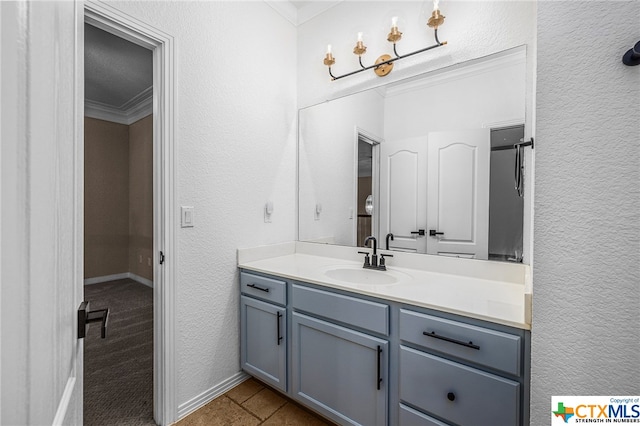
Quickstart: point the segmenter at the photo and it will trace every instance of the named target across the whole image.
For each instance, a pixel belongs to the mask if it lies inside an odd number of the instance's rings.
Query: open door
[[[429,133],[428,156],[428,185],[429,201],[428,210],[427,253],[481,259],[488,259],[489,178],[490,146],[490,129]]]
[[[2,171],[1,192],[2,220],[1,250],[2,254],[1,343],[2,377],[0,424],[82,424],[82,341],[78,339],[77,310],[83,298],[82,275],[82,187],[76,183],[77,163],[82,161],[82,102],[77,103],[76,92],[82,93],[82,57],[78,57],[77,45],[82,39],[83,11],[82,2],[0,2],[2,83],[2,145],[1,149]]]

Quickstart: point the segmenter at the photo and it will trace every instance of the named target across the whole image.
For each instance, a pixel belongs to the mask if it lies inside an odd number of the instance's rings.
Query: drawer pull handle
[[[380,390],[382,381],[381,374],[381,357],[382,349],[380,345],[378,345],[377,348],[377,390]]]
[[[283,338],[281,335],[281,330],[280,321],[282,317],[283,316],[281,312],[277,312],[277,345],[279,346],[281,341]]]
[[[248,284],[247,287],[249,287],[265,292],[269,293],[268,292],[271,290],[268,288],[261,287],[255,284]]]
[[[434,332],[436,331],[429,332],[425,331],[424,330],[423,335],[430,337],[436,338],[442,340],[460,345],[474,349],[478,350],[481,348],[477,345],[474,345],[472,341],[466,342],[450,338],[445,336],[438,335]]]
[[[455,394],[453,392],[449,392],[447,395],[447,399],[450,401],[454,401],[455,399]]]

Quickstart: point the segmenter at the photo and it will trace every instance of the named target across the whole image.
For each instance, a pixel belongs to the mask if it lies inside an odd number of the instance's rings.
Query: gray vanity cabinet
[[[241,300],[241,366],[245,371],[277,389],[287,392],[287,335],[286,331],[287,317],[286,308],[270,302],[274,302],[286,305],[286,283],[284,282],[242,272],[241,277],[242,293]]]
[[[524,330],[351,292],[254,273],[243,270],[241,274],[241,363],[246,372],[282,391],[290,397],[340,425],[457,426],[508,425],[522,426],[529,423],[530,333]]]
[[[387,416],[388,342],[372,336],[298,313],[294,313],[292,324],[292,391],[298,398],[303,400],[310,406],[340,424],[385,425]]]
[[[389,342],[385,339],[371,335],[371,333],[387,336],[389,328],[389,305],[315,288],[292,284],[292,306],[294,311],[292,317],[292,393],[299,400],[340,424],[387,425],[388,378]]]

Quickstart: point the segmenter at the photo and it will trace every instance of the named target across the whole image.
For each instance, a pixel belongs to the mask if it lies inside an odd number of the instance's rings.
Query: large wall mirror
[[[523,140],[525,132],[526,78],[526,49],[521,47],[301,109],[299,116],[299,240],[361,247],[367,236],[374,235],[382,249],[489,260],[521,262],[528,245],[523,239],[530,217],[525,211],[526,176],[523,172],[526,148],[513,147]]]

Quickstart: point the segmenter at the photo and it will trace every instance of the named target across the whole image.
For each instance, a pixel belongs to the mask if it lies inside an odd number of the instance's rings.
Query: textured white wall
[[[112,6],[175,37],[177,86],[176,124],[177,162],[177,200],[180,205],[195,206],[195,228],[177,229],[178,254],[176,290],[177,336],[178,404],[182,404],[239,372],[239,297],[236,264],[236,248],[294,240],[295,219],[296,85],[296,29],[264,2],[140,2],[109,2]],[[272,223],[264,224],[263,209],[266,200],[273,200]]]
[[[640,393],[640,169],[640,141],[638,122],[640,115],[640,67],[626,67],[621,62],[621,56],[640,39],[640,2],[538,2],[537,136],[536,143],[535,249],[532,339],[532,424],[548,424],[552,395],[619,395]]]

